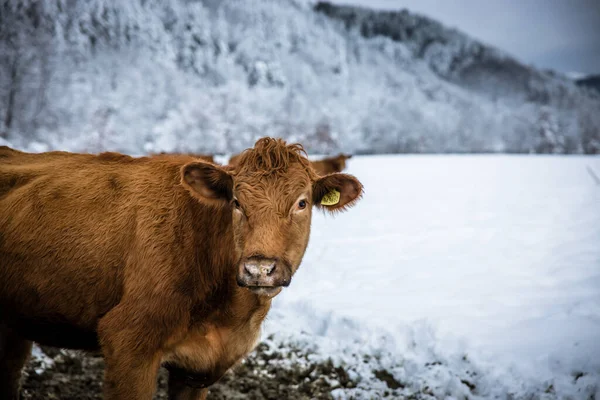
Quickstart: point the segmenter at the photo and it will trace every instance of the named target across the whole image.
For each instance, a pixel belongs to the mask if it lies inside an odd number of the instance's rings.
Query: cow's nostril
[[[243,267],[242,273],[247,277],[252,278],[264,278],[271,275],[275,272],[276,268],[276,260],[270,259],[266,259],[256,262],[255,260],[251,260],[244,262]]]

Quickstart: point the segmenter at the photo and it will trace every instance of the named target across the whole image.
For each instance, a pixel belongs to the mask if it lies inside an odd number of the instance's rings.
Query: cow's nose
[[[276,261],[272,259],[262,258],[255,258],[247,260],[244,264],[244,269],[245,273],[251,277],[256,278],[265,277],[273,274],[276,268]]]

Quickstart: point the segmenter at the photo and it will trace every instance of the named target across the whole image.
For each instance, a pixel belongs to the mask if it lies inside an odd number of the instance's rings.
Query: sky
[[[473,37],[510,53],[525,63],[566,73],[600,73],[600,0],[362,0],[328,0],[337,4],[351,4],[383,9],[407,9],[430,17],[466,33]]]

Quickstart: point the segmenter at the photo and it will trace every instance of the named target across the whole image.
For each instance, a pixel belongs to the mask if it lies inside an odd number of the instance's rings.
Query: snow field
[[[365,185],[365,198],[353,209],[335,217],[315,214],[308,252],[292,284],[275,301],[264,332],[283,342],[296,341],[315,347],[319,357],[330,357],[363,379],[358,388],[335,390],[339,398],[380,398],[389,388],[380,380],[374,378],[373,371],[384,368],[406,387],[390,395],[419,393],[437,398],[508,398],[598,398],[600,394],[600,188],[586,171],[586,165],[600,172],[600,158],[583,157],[471,156],[372,156],[351,158],[348,172],[356,175]]]

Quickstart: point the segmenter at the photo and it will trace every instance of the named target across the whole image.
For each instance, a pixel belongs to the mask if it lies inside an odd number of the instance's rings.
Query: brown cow
[[[353,155],[347,155],[342,153],[334,157],[325,158],[321,160],[316,161],[312,161],[311,164],[315,171],[320,175],[325,175],[329,174],[343,171],[346,167],[346,160],[351,158]]]
[[[169,369],[169,398],[174,399],[205,399],[209,387],[253,348],[273,297],[288,286],[303,257],[308,242],[313,205],[334,212],[346,209],[360,198],[363,187],[355,177],[343,173],[318,177],[310,167],[301,145],[288,145],[280,139],[263,138],[243,154],[236,168],[216,166],[186,155],[135,158],[115,153],[94,155],[59,152],[30,154],[0,147],[0,399],[17,399],[20,372],[34,342],[60,347],[101,350],[105,359],[104,393],[106,399],[152,399],[160,364]]]
[[[234,166],[237,164],[241,157],[242,153],[238,153],[233,155],[229,158],[228,165],[233,166]]]
[[[181,154],[188,155],[192,157],[202,159],[200,160],[206,161],[211,163],[215,163],[213,154],[192,153],[168,153],[164,151],[154,155],[164,155]]]

